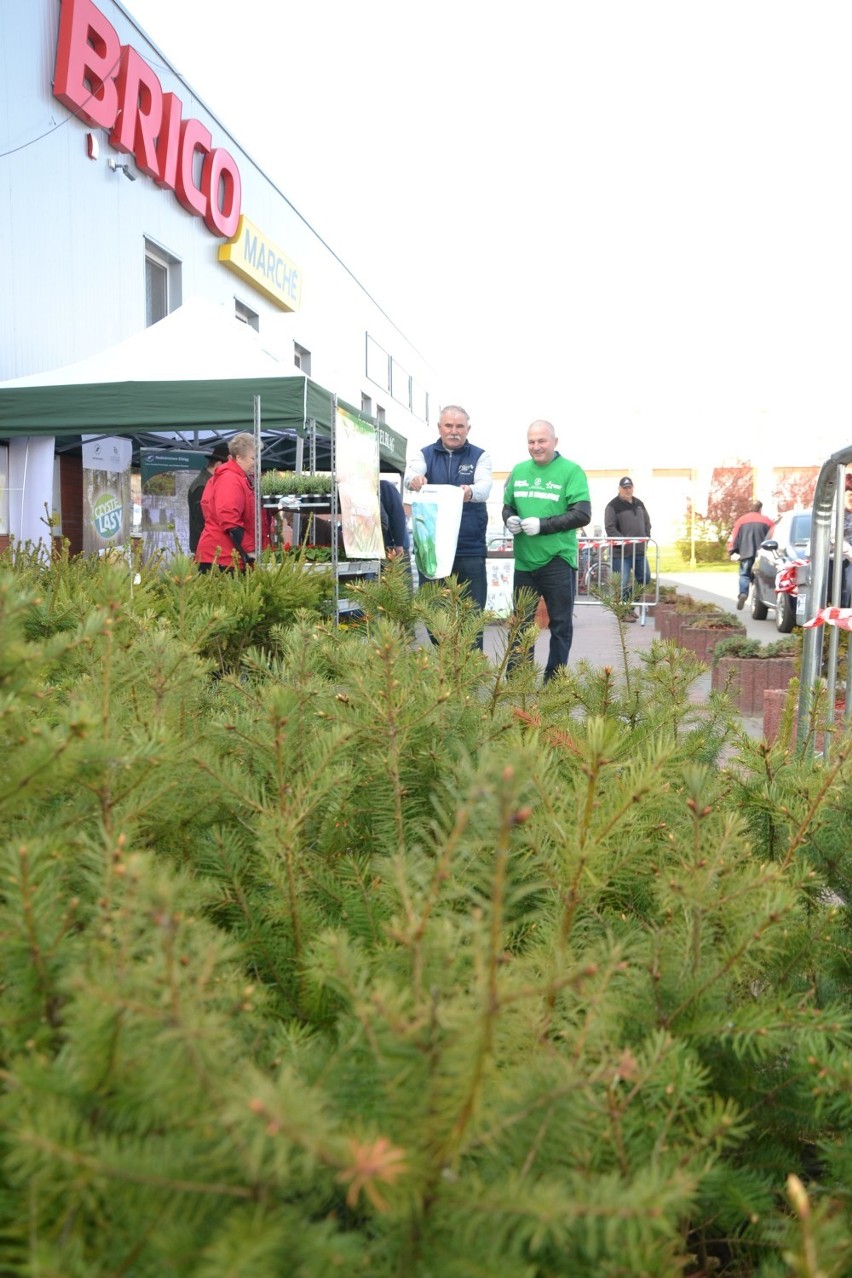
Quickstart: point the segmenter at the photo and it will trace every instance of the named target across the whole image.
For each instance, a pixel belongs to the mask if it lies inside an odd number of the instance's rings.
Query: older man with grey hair
[[[454,562],[451,570],[459,582],[466,584],[479,612],[484,610],[487,598],[486,557],[487,500],[492,488],[492,463],[490,455],[483,449],[470,443],[468,438],[471,426],[468,412],[459,405],[448,405],[441,410],[438,422],[439,440],[425,447],[408,462],[404,479],[404,488],[417,493],[425,484],[450,484],[462,489],[463,506]],[[483,641],[481,630],[476,645],[482,650]]]

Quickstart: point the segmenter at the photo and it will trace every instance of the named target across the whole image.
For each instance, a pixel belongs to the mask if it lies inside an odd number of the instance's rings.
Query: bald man
[[[526,432],[530,459],[513,467],[504,491],[503,520],[514,541],[515,567],[513,589],[516,609],[518,592],[524,587],[545,600],[550,620],[550,648],[543,681],[548,682],[568,661],[573,635],[574,582],[577,565],[577,530],[591,522],[591,506],[587,477],[579,465],[561,456],[557,450],[558,440],[553,426],[549,421],[535,420]],[[533,621],[534,607],[527,618]]]

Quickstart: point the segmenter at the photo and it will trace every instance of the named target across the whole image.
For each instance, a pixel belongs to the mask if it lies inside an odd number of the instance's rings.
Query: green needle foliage
[[[742,737],[724,697],[690,702],[698,662],[674,646],[660,644],[624,671],[576,665],[539,690],[529,666],[490,665],[473,646],[478,619],[453,583],[411,594],[400,564],[359,589],[364,622],[338,631],[327,618],[327,582],[290,564],[252,574],[199,577],[185,561],[139,571],[64,559],[47,567],[22,554],[0,571],[0,1071],[0,1275],[76,1278],[104,1275],[276,1278],[365,1273],[373,1278],[634,1278],[638,1276],[848,1274],[852,1153],[852,943],[848,918],[851,742],[836,740],[827,766]],[[524,627],[506,646],[532,642]]]

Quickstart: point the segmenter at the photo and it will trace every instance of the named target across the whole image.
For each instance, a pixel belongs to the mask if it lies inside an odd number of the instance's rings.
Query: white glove
[[[506,521],[506,527],[509,533],[514,537],[521,531],[521,521],[518,516],[512,515]]]
[[[534,536],[539,534],[541,521],[538,517],[529,517],[522,520],[520,524],[521,529],[527,536]]]
[[[848,561],[852,561],[852,544],[844,540],[842,547],[843,558]]]
[[[739,552],[731,552],[729,557],[733,562],[738,562],[740,558]]]

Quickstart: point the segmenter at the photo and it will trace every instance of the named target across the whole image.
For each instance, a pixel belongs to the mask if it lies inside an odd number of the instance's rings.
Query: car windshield
[[[790,542],[794,544],[800,544],[805,542],[809,539],[811,528],[811,512],[794,516],[791,522],[790,538]]]

